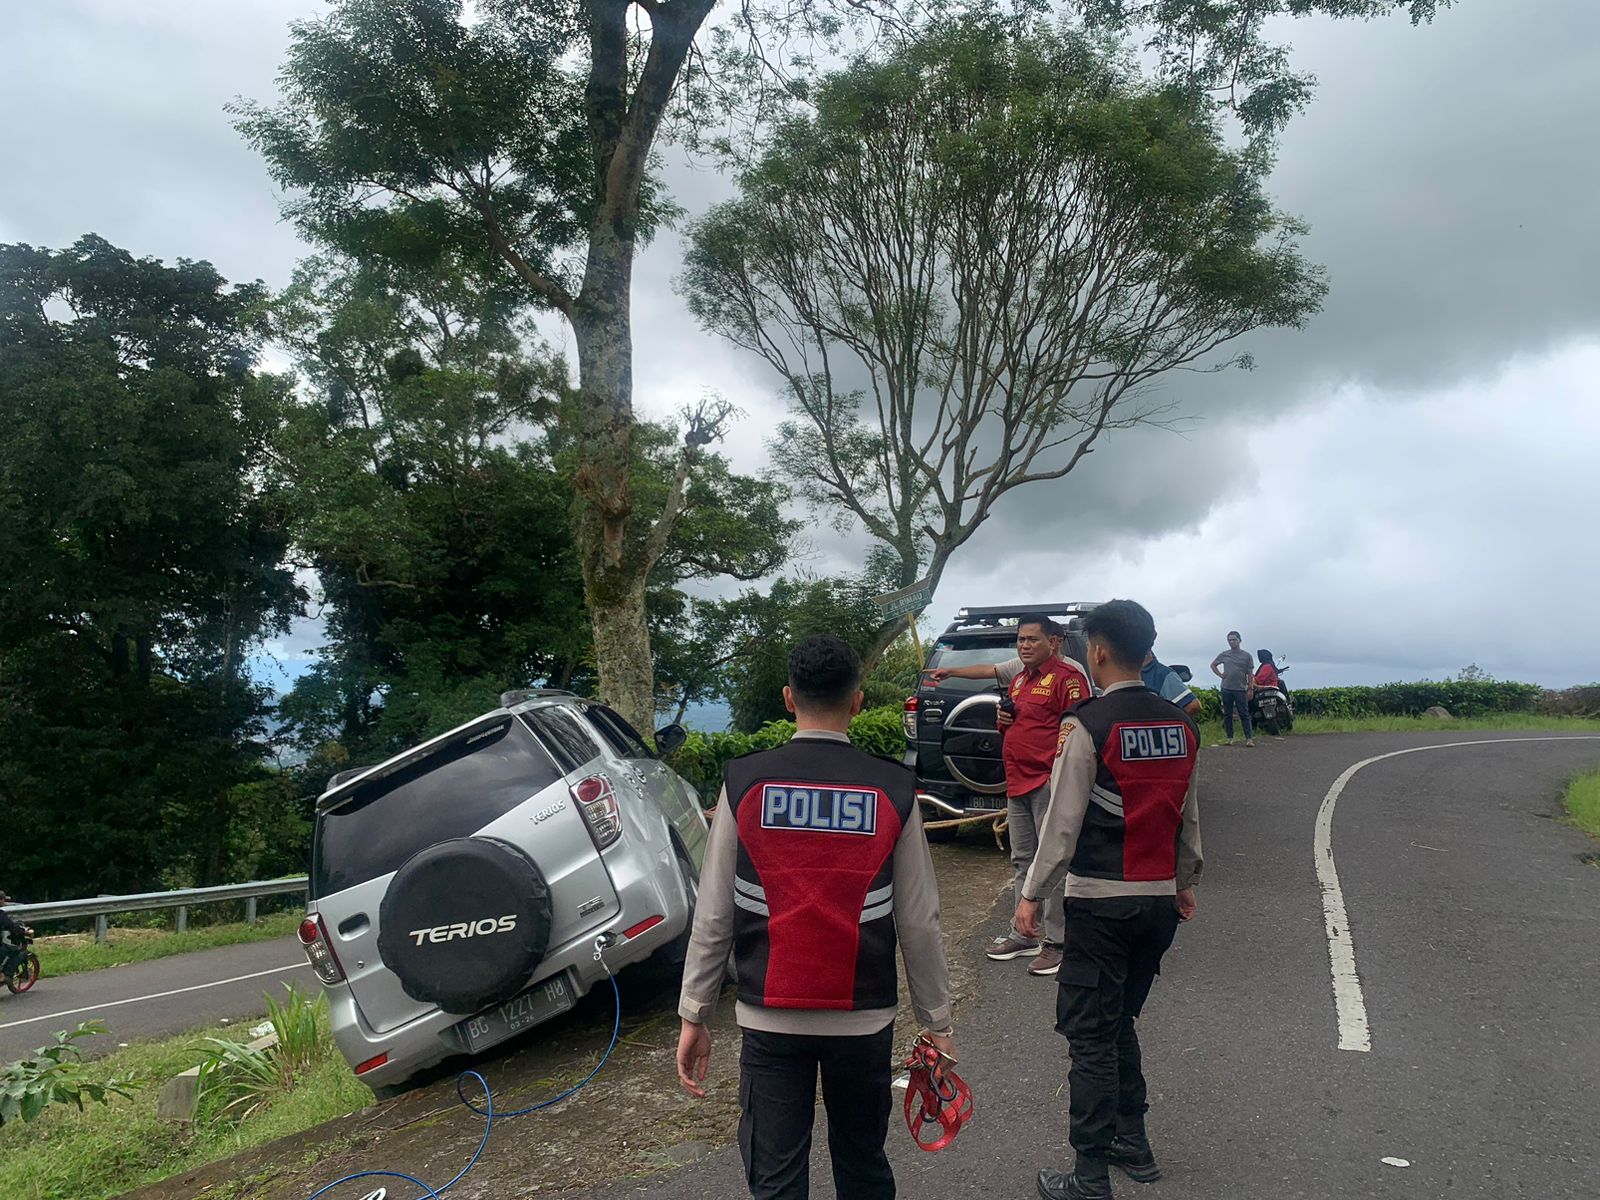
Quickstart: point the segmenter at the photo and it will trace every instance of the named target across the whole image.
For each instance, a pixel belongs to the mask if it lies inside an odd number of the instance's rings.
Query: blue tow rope
[[[573,1096],[595,1078],[608,1060],[620,1037],[621,1009],[620,988],[607,967],[607,974],[614,993],[614,1024],[609,1044],[595,1067],[584,1079],[559,1095],[523,1109],[502,1113],[495,1112],[491,1087],[477,1070],[462,1071],[456,1081],[457,1096],[461,1103],[472,1112],[485,1118],[484,1130],[477,1148],[466,1165],[454,1178],[437,1189],[421,1180],[401,1172],[376,1170],[352,1173],[327,1184],[311,1194],[306,1200],[317,1200],[333,1189],[349,1182],[365,1179],[384,1179],[403,1180],[422,1188],[425,1196],[436,1200],[466,1177],[479,1160],[488,1144],[495,1121],[526,1115],[555,1105]],[[468,1098],[462,1087],[468,1078],[475,1080],[484,1093],[485,1108],[480,1108]],[[385,1191],[381,1188],[363,1200],[384,1200]]]

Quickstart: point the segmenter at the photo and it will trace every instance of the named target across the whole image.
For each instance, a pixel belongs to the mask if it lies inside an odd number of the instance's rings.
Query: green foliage
[[[1443,707],[1455,717],[1480,717],[1496,713],[1531,713],[1544,690],[1536,685],[1508,681],[1460,679],[1454,680],[1393,683],[1385,685],[1295,689],[1291,692],[1297,716],[1348,718],[1420,715],[1433,705]],[[1203,704],[1202,718],[1220,718],[1220,693],[1215,689],[1191,688]]]
[[[823,632],[842,638],[866,658],[871,653],[881,622],[870,596],[883,590],[881,581],[872,577],[814,578],[779,578],[771,584],[727,599],[695,601],[683,623],[687,626],[674,647],[663,655],[665,664],[684,671],[697,689],[693,699],[719,695],[729,701],[735,730],[750,732],[787,717],[782,698],[790,649],[800,639]],[[907,654],[899,654],[878,673],[875,667],[864,682],[868,705],[893,702],[907,694],[899,689],[906,674]]]
[[[201,1055],[194,1032],[158,1041],[138,1041],[82,1065],[93,1082],[115,1079],[137,1080],[140,1085],[130,1098],[83,1112],[58,1105],[46,1110],[34,1124],[0,1127],[0,1193],[28,1200],[109,1200],[148,1184],[308,1129],[371,1104],[371,1094],[337,1053],[322,1062],[293,1089],[243,1125],[201,1123],[187,1126],[158,1116],[161,1084],[198,1064]],[[226,1036],[233,1030],[220,1028],[203,1032]]]
[[[1583,774],[1573,779],[1569,784],[1564,795],[1564,802],[1574,824],[1593,837],[1600,839],[1600,771]]]
[[[92,1021],[79,1024],[75,1030],[56,1032],[53,1044],[37,1049],[33,1055],[5,1065],[0,1071],[0,1127],[9,1122],[36,1120],[51,1104],[72,1104],[81,1112],[87,1102],[105,1105],[112,1096],[129,1097],[133,1085],[125,1079],[96,1080],[87,1073],[81,1058],[80,1040],[104,1032],[103,1023]]]
[[[263,472],[267,438],[284,398],[284,382],[255,371],[263,293],[259,285],[230,288],[207,263],[139,260],[91,234],[64,251],[0,245],[0,578],[0,808],[7,813],[8,887],[33,899],[145,890],[168,882],[219,883],[232,872],[229,844],[238,827],[234,786],[258,777],[267,693],[245,676],[245,656],[266,637],[283,630],[303,598],[285,558],[284,498]]]
[[[727,732],[705,733],[691,731],[685,744],[667,760],[669,765],[696,788],[706,806],[714,805],[721,788],[725,763],[734,757],[783,745],[794,735],[795,726],[792,720],[774,720],[749,733]],[[905,745],[900,706],[865,709],[851,722],[849,733],[852,743],[871,754],[897,761],[903,760]]]
[[[290,196],[284,211],[311,240],[365,260],[402,261],[413,252],[446,248],[515,291],[523,302],[559,312],[571,323],[581,383],[558,414],[568,458],[575,547],[593,628],[593,663],[612,703],[633,723],[646,726],[655,704],[646,585],[679,522],[677,497],[695,488],[706,445],[720,437],[728,409],[706,422],[704,405],[690,420],[659,506],[634,496],[634,474],[649,458],[633,408],[629,289],[635,251],[673,211],[657,182],[655,144],[675,96],[682,111],[703,111],[708,87],[707,54],[690,54],[715,0],[676,3],[500,0],[337,0],[323,19],[294,24],[276,107],[244,101],[234,108],[240,129]],[[895,7],[886,0],[788,0],[744,5],[733,37],[712,37],[711,58],[765,69],[764,53],[737,53],[744,31],[778,31],[775,55],[797,37],[826,38],[839,25],[818,15],[827,8],[857,17]],[[700,545],[719,549],[725,540],[707,535]]]
[[[199,1089],[201,1110],[211,1122],[243,1123],[288,1092],[318,1064],[335,1054],[325,996],[319,989],[311,996],[289,986],[287,998],[282,1002],[267,996],[267,1015],[277,1039],[276,1043],[260,1049],[235,1040],[210,1037],[200,1068]]]
[[[569,402],[566,366],[537,343],[512,293],[458,254],[417,250],[405,265],[321,257],[301,264],[292,287],[272,308],[274,328],[295,353],[309,393],[287,413],[276,439],[296,547],[316,568],[324,596],[328,639],[320,659],[281,706],[287,728],[307,750],[337,744],[345,758],[369,762],[493,707],[504,689],[542,682],[589,692],[596,682],[584,586],[570,521],[575,461],[555,419]],[[701,450],[682,494],[678,521],[651,574],[650,603],[656,629],[672,629],[689,609],[678,583],[722,573],[756,579],[782,563],[795,525],[781,513],[782,488],[732,472],[723,457]],[[660,514],[673,490],[682,438],[671,426],[642,424],[631,490],[638,511]],[[696,653],[668,654],[659,669],[663,693],[691,698],[707,684]]]
[[[190,910],[190,926],[181,934],[166,928],[127,928],[141,914],[126,914],[109,929],[105,943],[94,942],[87,934],[71,941],[50,939],[38,948],[51,978],[137,962],[149,961],[221,946],[284,938],[293,935],[303,914],[298,907],[282,912],[263,915],[254,926],[240,921],[201,926],[193,923],[206,909]],[[147,914],[169,923],[170,913]]]

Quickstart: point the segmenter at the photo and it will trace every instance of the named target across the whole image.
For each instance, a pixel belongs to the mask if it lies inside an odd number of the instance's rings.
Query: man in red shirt
[[[1018,620],[1016,658],[1001,663],[937,669],[929,673],[935,683],[950,677],[981,679],[992,676],[1008,688],[1007,698],[1012,707],[1009,717],[1003,700],[999,720],[1004,732],[1003,757],[1007,786],[1008,831],[1017,897],[1035,856],[1040,831],[1048,804],[1051,775],[1056,756],[1062,715],[1093,693],[1083,666],[1056,653],[1061,631],[1049,617],[1029,614]],[[1055,976],[1063,959],[1064,921],[1063,895],[1045,898],[1039,915],[1043,939],[1025,935],[1014,926],[1007,935],[993,940],[985,953],[996,962],[1031,957],[1029,973],[1038,976]]]

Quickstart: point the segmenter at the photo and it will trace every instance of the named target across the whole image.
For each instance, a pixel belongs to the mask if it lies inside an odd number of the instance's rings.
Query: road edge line
[[[1323,907],[1338,1028],[1338,1050],[1369,1053],[1372,1049],[1370,1027],[1355,955],[1352,932],[1332,850],[1332,823],[1336,803],[1351,778],[1363,768],[1390,758],[1427,751],[1507,743],[1600,740],[1600,735],[1554,735],[1537,737],[1491,738],[1407,748],[1369,757],[1345,769],[1328,790],[1318,810],[1314,835],[1314,858]]]

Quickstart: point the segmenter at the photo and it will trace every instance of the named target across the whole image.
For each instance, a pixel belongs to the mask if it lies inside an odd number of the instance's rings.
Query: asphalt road
[[[1141,1023],[1152,1096],[1151,1131],[1168,1178],[1146,1189],[1117,1177],[1117,1194],[1209,1200],[1369,1197],[1595,1197],[1600,1183],[1600,871],[1582,860],[1594,844],[1559,821],[1561,785],[1573,772],[1600,765],[1600,740],[1520,742],[1429,751],[1374,762],[1350,778],[1334,810],[1332,846],[1349,922],[1371,1050],[1341,1050],[1322,894],[1312,854],[1317,813],[1335,779],[1357,761],[1407,747],[1492,738],[1494,734],[1309,736],[1203,753],[1202,820],[1207,862],[1198,920],[1182,929]],[[916,1151],[895,1119],[889,1144],[903,1196],[1032,1196],[1038,1167],[1066,1164],[1066,1044],[1051,1028],[1054,986],[1026,976],[1022,964],[981,964],[991,983],[956,1017],[963,1074],[977,1094],[978,1116],[953,1146],[935,1156]],[[728,1147],[671,1174],[585,1192],[593,1200],[645,1194],[664,1200],[745,1195],[736,1148]],[[831,1196],[819,1115],[812,1195]]]
[[[13,1060],[50,1041],[53,1033],[95,1018],[104,1022],[109,1033],[83,1044],[87,1054],[105,1053],[132,1039],[175,1035],[196,1027],[256,1018],[265,1012],[264,992],[278,992],[285,981],[298,980],[303,987],[316,982],[294,937],[233,946],[57,978],[51,978],[48,948],[41,952],[43,976],[29,992],[16,996],[0,989],[0,1062]]]

